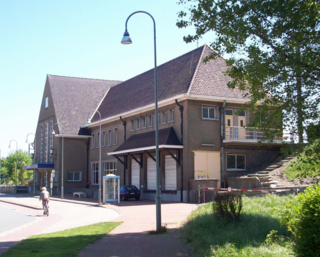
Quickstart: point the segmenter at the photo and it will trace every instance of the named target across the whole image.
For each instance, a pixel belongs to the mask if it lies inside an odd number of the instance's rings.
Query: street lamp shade
[[[50,133],[53,135],[55,135],[55,131],[54,130]]]
[[[121,41],[122,44],[132,44],[132,41],[128,32],[127,33],[127,29],[124,33],[123,37]]]
[[[87,119],[86,124],[91,124],[91,120],[89,119]]]

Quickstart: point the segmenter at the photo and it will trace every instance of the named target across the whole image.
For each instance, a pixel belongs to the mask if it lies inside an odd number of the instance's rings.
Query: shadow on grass
[[[52,238],[48,237],[44,238],[30,238],[22,241],[11,248],[0,257],[14,257],[18,256],[29,257],[49,257],[95,256],[105,256],[109,257],[116,256],[120,257],[135,256],[179,256],[183,257],[190,256],[195,256],[193,249],[190,245],[186,245],[185,241],[181,236],[181,231],[178,229],[168,229],[167,233],[152,235],[147,234],[149,233],[124,233],[112,235],[101,234],[97,235],[60,237]],[[6,246],[0,242],[0,249]],[[10,244],[15,242],[6,242]],[[97,240],[97,244],[93,243]]]
[[[197,217],[187,222],[183,229],[183,233],[188,243],[192,243],[197,252],[201,256],[209,256],[212,252],[212,247],[218,248],[219,247],[223,247],[227,245],[233,245],[233,247],[239,250],[246,247],[251,247],[255,248],[260,246],[265,243],[266,236],[270,233],[271,230],[278,230],[279,235],[290,236],[289,232],[285,228],[280,226],[279,220],[271,216],[256,214],[251,214],[243,213],[241,222],[234,222],[228,223],[213,216],[213,214],[205,214]]]

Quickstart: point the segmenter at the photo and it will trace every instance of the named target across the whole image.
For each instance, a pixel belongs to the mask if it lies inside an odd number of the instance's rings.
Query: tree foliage
[[[285,207],[282,212],[281,217],[281,223],[287,227],[288,231],[292,232],[295,244],[294,249],[298,256],[320,256],[320,187],[320,183],[307,188],[304,192],[299,194],[297,198],[289,202]]]
[[[231,88],[237,87],[250,96],[251,102],[244,107],[249,109],[253,118],[250,126],[259,128],[267,132],[270,136],[277,132],[282,131],[283,127],[298,135],[301,142],[303,131],[310,121],[316,120],[319,116],[319,107],[320,53],[319,49],[320,37],[319,29],[320,13],[320,1],[302,0],[202,0],[197,1],[191,0],[179,0],[180,4],[187,8],[178,14],[177,26],[181,28],[194,25],[195,34],[184,37],[185,42],[189,43],[197,40],[210,31],[215,33],[211,47],[217,52],[209,57],[206,61],[219,55],[224,55],[228,57],[226,61],[229,66],[227,74],[234,79],[227,85]],[[275,132],[269,128],[276,128]],[[269,113],[272,106],[272,115]],[[283,120],[283,123],[276,121]]]
[[[2,159],[1,166],[1,173],[2,175],[6,175],[7,179],[8,179],[15,182],[16,178],[16,173],[15,175],[16,170],[15,168],[17,162],[17,171],[18,179],[20,182],[24,181],[24,176],[26,175],[27,177],[27,173],[23,171],[23,166],[32,164],[32,160],[31,158],[26,151],[18,150],[18,151],[10,153],[7,157]]]

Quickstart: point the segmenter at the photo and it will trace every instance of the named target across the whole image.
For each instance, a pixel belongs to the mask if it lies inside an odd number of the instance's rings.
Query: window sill
[[[211,118],[202,118],[202,120],[213,121],[219,121],[219,119],[217,118],[209,119]]]

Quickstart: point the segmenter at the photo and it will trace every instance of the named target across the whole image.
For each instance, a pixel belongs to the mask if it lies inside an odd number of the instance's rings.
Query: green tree
[[[225,55],[229,70],[225,73],[234,79],[227,85],[231,88],[237,87],[250,96],[251,102],[244,107],[250,109],[252,120],[250,126],[259,128],[272,138],[275,133],[280,132],[285,128],[299,136],[299,141],[302,142],[303,133],[309,122],[319,117],[319,106],[320,54],[319,49],[320,35],[319,31],[320,25],[320,1],[302,0],[202,0],[197,1],[191,0],[180,0],[180,4],[187,8],[179,13],[177,26],[181,28],[190,26],[194,26],[195,34],[184,37],[185,42],[189,43],[197,40],[207,33],[213,31],[215,35],[211,47],[217,52],[205,60],[206,61],[220,55]]]
[[[2,168],[7,176],[8,177],[6,178],[15,183],[16,175],[16,171],[15,166],[17,161],[17,168],[18,180],[21,181],[25,178],[21,179],[21,174],[19,179],[19,175],[24,165],[29,165],[33,162],[31,158],[26,151],[19,150],[15,152],[11,152],[5,159],[3,159],[1,166],[4,168]],[[23,165],[21,164],[24,163]]]

